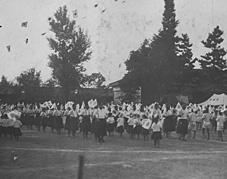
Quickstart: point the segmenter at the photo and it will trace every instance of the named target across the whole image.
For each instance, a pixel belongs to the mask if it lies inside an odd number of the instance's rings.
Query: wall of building
[[[131,94],[130,93],[130,98],[127,93],[124,92],[121,88],[117,86],[118,87],[113,87],[113,96],[114,102],[115,104],[119,104],[128,100],[131,102],[137,103],[141,103],[141,90],[137,90]]]

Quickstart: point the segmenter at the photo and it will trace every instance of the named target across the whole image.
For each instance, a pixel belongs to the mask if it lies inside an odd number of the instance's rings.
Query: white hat
[[[85,104],[83,100],[81,107],[81,109],[84,109],[85,108]]]
[[[65,109],[69,109],[68,108],[72,109],[73,107],[74,102],[70,101],[68,101],[65,105]]]
[[[182,107],[179,102],[178,102],[175,108],[177,111],[181,111],[182,109]]]
[[[54,103],[51,107],[50,109],[57,109],[57,105]]]

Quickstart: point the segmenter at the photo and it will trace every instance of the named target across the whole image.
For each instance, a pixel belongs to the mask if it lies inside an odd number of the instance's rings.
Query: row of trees
[[[201,42],[208,51],[206,54],[198,58],[193,58],[192,48],[192,44],[188,35],[187,34],[177,35],[177,27],[179,22],[176,18],[174,3],[174,0],[165,0],[165,8],[162,21],[162,27],[157,34],[153,35],[152,39],[145,39],[139,49],[130,52],[129,59],[125,62],[128,72],[121,81],[121,85],[126,92],[132,91],[141,87],[142,93],[142,99],[144,103],[149,103],[159,98],[164,95],[173,93],[190,94],[201,92],[201,90],[207,93],[227,91],[226,83],[227,81],[227,65],[225,57],[226,51],[221,45],[224,39],[222,38],[223,32],[218,25],[213,31],[208,34],[208,38]],[[201,65],[199,69],[195,69],[195,62]]]
[[[18,76],[16,78],[16,82],[9,81],[4,75],[2,75],[0,83],[0,89],[6,88],[9,87],[21,87],[27,89],[25,88],[40,87],[45,87],[49,88],[56,87],[60,87],[59,83],[53,78],[51,78],[43,82],[41,78],[41,71],[37,71],[35,68],[31,68],[23,72]],[[90,75],[86,75],[85,73],[83,80],[80,85],[80,87],[87,88],[103,88],[106,86],[102,84],[105,80],[105,79],[101,73],[93,73]]]

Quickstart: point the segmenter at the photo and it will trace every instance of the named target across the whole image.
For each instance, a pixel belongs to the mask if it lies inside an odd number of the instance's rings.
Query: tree
[[[130,56],[126,63],[127,70],[128,72],[125,76],[122,82],[122,86],[128,86],[139,89],[137,88],[141,85],[142,93],[142,100],[145,104],[155,100],[155,96],[159,96],[168,92],[173,89],[174,84],[178,76],[178,70],[181,64],[180,59],[177,55],[177,45],[178,39],[176,35],[176,28],[178,24],[175,13],[174,4],[174,0],[164,0],[165,4],[165,10],[164,10],[162,23],[163,27],[158,33],[154,35],[151,41],[145,40],[139,49],[130,53]]]
[[[181,61],[182,65],[181,65],[184,69],[185,70],[190,70],[190,71],[194,69],[195,65],[194,67],[195,58],[193,61],[192,44],[191,42],[190,44],[190,40],[188,34],[182,34],[181,37],[178,37],[177,50],[177,56],[181,58]]]
[[[105,77],[99,72],[100,73],[93,73],[90,75],[86,75],[83,82],[83,86],[89,88],[97,88],[104,87],[102,86],[105,81]]]
[[[175,55],[176,47],[176,43],[178,39],[176,37],[176,28],[180,21],[176,20],[175,7],[174,0],[164,0],[165,3],[163,16],[162,23],[163,26],[162,29],[159,34],[160,34],[160,37],[165,41],[166,47],[168,47],[170,48],[165,50],[167,50],[174,55]]]
[[[3,102],[11,102],[16,101],[14,100],[18,97],[14,94],[17,94],[17,90],[12,82],[8,81],[6,77],[3,75],[2,75],[0,83],[0,92],[1,96],[0,99],[0,103]]]
[[[54,15],[54,18],[51,19],[49,23],[51,28],[50,30],[54,33],[55,38],[48,38],[49,43],[50,47],[53,51],[51,55],[49,55],[49,67],[52,68],[52,74],[53,78],[57,81],[60,86],[64,88],[66,97],[70,91],[80,87],[82,81],[84,77],[83,73],[85,69],[82,63],[90,59],[91,51],[89,50],[90,44],[87,34],[82,29],[82,28],[77,25],[75,20],[70,20],[66,6],[63,6],[58,9]],[[76,12],[74,15],[76,16]]]
[[[197,85],[198,79],[198,72],[195,73],[195,68],[194,70],[195,65],[194,64],[196,60],[197,62],[197,58],[195,58],[193,59],[192,47],[192,43],[191,43],[188,35],[186,34],[182,34],[179,38],[178,36],[177,51],[177,55],[179,58],[180,63],[178,71],[178,75],[179,77],[177,82],[181,93],[188,93],[192,92],[192,86],[193,86]]]
[[[12,86],[12,83],[8,81],[6,77],[3,75],[2,75],[0,83],[0,86],[1,88],[10,87]]]
[[[207,71],[221,71],[227,67],[226,60],[224,57],[225,56],[227,52],[226,51],[222,46],[221,48],[221,43],[225,40],[222,38],[223,32],[218,26],[216,27],[215,27],[212,33],[209,33],[208,38],[207,37],[206,41],[202,41],[202,43],[204,46],[204,47],[209,49],[210,51],[206,53],[207,54],[200,56],[203,58],[198,62],[200,62],[202,69],[203,69]]]
[[[218,27],[220,26],[216,26],[212,32],[208,34],[208,38],[204,41],[202,41],[202,45],[203,44],[205,48],[209,49],[209,50],[206,54],[201,56],[201,59],[197,60],[200,62],[202,70],[202,80],[207,82],[206,86],[208,92],[213,93],[217,93],[224,92],[226,91],[227,71],[226,72],[227,66],[227,62],[225,58],[225,56],[227,52],[221,45],[224,40],[222,36],[224,32]]]
[[[41,76],[40,78],[41,71],[36,71],[35,68],[32,68],[28,70],[23,72],[16,78],[19,85],[20,86],[27,88],[34,87],[40,87],[41,83]]]
[[[57,86],[57,81],[52,78],[48,79],[43,85],[43,86],[48,88],[52,88]]]
[[[150,52],[150,42],[146,39],[145,39],[140,48],[135,51],[131,51],[129,57],[129,59],[125,61],[126,67],[126,69],[128,72],[124,77],[121,83],[121,85],[125,91],[130,92],[128,91],[133,91],[137,89],[145,83],[149,75],[149,68],[147,65]]]

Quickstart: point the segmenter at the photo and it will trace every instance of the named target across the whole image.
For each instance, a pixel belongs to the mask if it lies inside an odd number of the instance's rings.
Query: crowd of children
[[[104,136],[111,135],[115,130],[121,137],[125,131],[130,135],[130,138],[139,138],[141,134],[144,140],[149,140],[149,135],[153,139],[155,147],[159,147],[162,135],[164,135],[168,138],[171,132],[175,130],[178,135],[180,140],[186,140],[186,135],[192,139],[196,139],[196,132],[201,129],[204,138],[210,139],[210,130],[217,131],[218,137],[219,140],[223,141],[223,132],[226,127],[226,113],[225,106],[217,107],[203,107],[191,104],[183,107],[179,104],[174,108],[166,105],[160,106],[157,102],[149,106],[144,106],[141,104],[128,104],[124,103],[120,105],[109,104],[100,106],[99,107],[96,100],[90,100],[86,106],[84,102],[81,106],[72,102],[68,102],[64,105],[53,103],[49,101],[42,104],[29,104],[19,103],[16,105],[1,104],[0,109],[0,136],[9,136],[18,140],[22,134],[20,128],[23,125],[30,129],[34,129],[34,125],[38,130],[45,132],[47,127],[51,128],[51,131],[61,135],[62,131],[67,131],[68,136],[75,136],[76,132],[80,131],[85,139],[87,138],[90,133],[94,134],[95,140],[101,143],[104,142]]]

